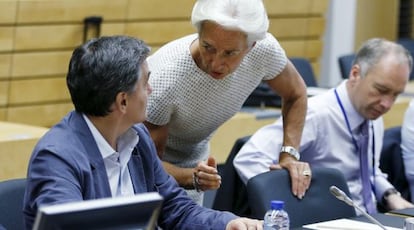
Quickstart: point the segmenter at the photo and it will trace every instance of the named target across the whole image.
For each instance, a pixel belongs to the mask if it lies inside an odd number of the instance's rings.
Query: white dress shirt
[[[358,152],[353,142],[343,114],[335,94],[334,88],[324,93],[310,98],[308,102],[308,107],[305,124],[300,145],[301,161],[307,162],[313,167],[323,167],[336,168],[343,172],[350,190],[351,197],[356,204],[363,209],[365,209],[362,198],[362,186]],[[268,171],[270,164],[278,162],[280,149],[282,145],[283,137],[283,120],[279,119],[274,123],[258,130],[242,148],[236,156],[234,161],[234,165],[244,183],[250,178],[260,173]],[[384,126],[382,118],[372,121],[372,125],[369,130],[370,139],[369,137],[368,155],[370,176],[373,189],[372,199],[376,199],[381,200],[383,193],[393,186],[386,180],[386,175],[381,172],[379,168],[379,162],[380,152],[382,147]],[[346,88],[346,79],[336,89],[341,102],[347,115],[354,137],[358,138],[358,129],[364,118],[355,110],[350,101]],[[373,171],[372,162],[374,158],[375,166]],[[373,157],[373,149],[375,149],[375,157]],[[374,129],[374,144],[372,135]]]
[[[117,142],[117,147],[118,151],[114,150],[104,138],[101,134],[87,117],[88,116],[83,115],[84,118],[97,144],[99,150],[103,158],[105,166],[109,181],[112,197],[120,196],[133,195],[134,191],[130,175],[127,164],[131,157],[133,151],[139,140],[138,136],[134,130],[130,129],[124,134],[120,136]]]
[[[402,123],[401,136],[402,140],[401,141],[402,155],[403,161],[405,168],[405,174],[407,178],[409,184],[411,197],[411,201],[414,202],[414,145],[414,98],[410,103],[405,113],[403,124]]]

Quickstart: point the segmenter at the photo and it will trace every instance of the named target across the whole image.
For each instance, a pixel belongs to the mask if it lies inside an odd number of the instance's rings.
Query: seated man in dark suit
[[[31,230],[37,210],[40,206],[76,201],[128,195],[156,191],[164,198],[163,206],[157,224],[163,229],[262,229],[261,221],[238,217],[231,213],[216,211],[202,207],[193,202],[171,176],[166,173],[157,155],[155,147],[145,126],[139,123],[146,119],[146,110],[147,98],[151,91],[148,80],[150,74],[146,60],[150,48],[140,40],[123,36],[96,38],[75,49],[70,62],[67,77],[67,83],[75,109],[41,138],[34,150],[30,160],[27,178],[28,182],[24,202],[24,209],[26,228]]]

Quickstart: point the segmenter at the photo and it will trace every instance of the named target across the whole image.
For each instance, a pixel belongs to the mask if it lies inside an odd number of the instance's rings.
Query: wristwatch
[[[401,196],[401,193],[399,192],[394,188],[389,188],[391,189],[386,190],[383,195],[382,199],[382,203],[385,204],[387,204],[388,200],[388,197],[393,194],[395,194],[399,196]]]
[[[301,159],[300,158],[300,154],[299,153],[294,147],[290,146],[282,146],[280,152],[287,153],[292,156],[297,160]]]

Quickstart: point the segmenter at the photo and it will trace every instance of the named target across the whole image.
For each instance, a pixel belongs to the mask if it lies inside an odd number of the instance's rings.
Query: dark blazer
[[[39,141],[34,150],[30,160],[27,177],[28,181],[24,203],[25,224],[27,229],[31,229],[39,206],[74,201],[111,197],[111,193],[104,162],[93,136],[81,114],[76,112],[71,112],[59,123],[48,131]],[[139,137],[139,141],[133,154],[128,164],[135,193],[141,193],[155,191],[159,192],[164,199],[162,210],[157,224],[164,229],[224,229],[228,221],[237,217],[229,212],[223,213],[204,208],[193,202],[176,182],[164,169],[156,153],[155,147],[145,126],[140,123],[133,127]]]

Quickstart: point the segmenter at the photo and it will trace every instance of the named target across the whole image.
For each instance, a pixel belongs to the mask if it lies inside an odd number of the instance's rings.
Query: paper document
[[[370,223],[347,219],[339,219],[335,220],[327,221],[311,224],[305,225],[303,227],[307,229],[324,230],[381,230],[382,228],[377,225]],[[387,229],[392,230],[402,230],[399,228],[390,227],[386,226]]]

